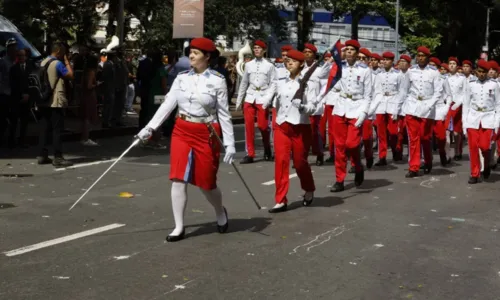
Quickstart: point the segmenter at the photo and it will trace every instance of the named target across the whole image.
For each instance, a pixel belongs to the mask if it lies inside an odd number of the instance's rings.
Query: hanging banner
[[[185,39],[190,38],[203,37],[204,29],[204,0],[174,0],[173,27],[173,39]]]

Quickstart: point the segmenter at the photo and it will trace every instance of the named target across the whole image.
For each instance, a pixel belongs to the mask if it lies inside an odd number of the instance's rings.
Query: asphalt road
[[[499,188],[500,174],[494,173],[490,181],[473,186],[468,185],[468,159],[448,168],[440,168],[437,155],[432,174],[411,180],[403,178],[408,166],[401,164],[366,172],[366,182],[358,189],[353,187],[353,175],[348,176],[346,191],[335,195],[328,191],[335,177],[333,166],[312,167],[317,189],[312,207],[303,208],[298,201],[302,192],[297,178],[291,178],[289,200],[297,199],[286,213],[273,215],[257,210],[231,166],[221,164],[218,180],[230,218],[229,234],[221,235],[216,232],[214,211],[195,187],[189,187],[189,201],[186,213],[187,239],[177,243],[166,243],[165,238],[173,226],[170,202],[169,162],[168,151],[135,148],[71,211],[67,210],[111,163],[93,163],[116,157],[131,143],[130,136],[100,141],[102,147],[84,150],[77,143],[66,145],[67,156],[81,164],[73,170],[54,170],[51,166],[34,166],[31,151],[17,151],[14,159],[0,158],[0,229],[0,299],[108,300],[199,299],[427,299],[497,299],[500,287]],[[262,206],[273,206],[273,163],[262,162],[238,167]],[[242,126],[236,126],[236,140],[243,140]],[[238,157],[243,157],[244,143],[238,142]],[[122,191],[134,194],[133,198],[120,198]]]

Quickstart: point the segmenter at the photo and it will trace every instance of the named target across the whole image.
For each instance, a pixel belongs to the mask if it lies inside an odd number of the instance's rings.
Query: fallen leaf
[[[285,236],[281,236],[282,239],[286,239],[288,237]]]
[[[134,196],[134,195],[128,192],[121,192],[119,195],[119,197],[124,198],[133,198]]]
[[[190,279],[186,277],[183,278],[184,281],[188,281]]]
[[[412,294],[408,294],[406,297],[406,298],[410,299],[414,296]]]
[[[162,278],[167,278],[169,276],[167,275],[162,275]]]
[[[205,212],[197,209],[193,209],[192,212],[197,213],[203,213]]]
[[[448,226],[448,229],[453,229],[453,226]]]
[[[422,288],[423,286],[424,285],[420,284],[419,283],[418,288]]]
[[[405,288],[402,284],[401,286],[400,284],[399,289],[404,289]]]

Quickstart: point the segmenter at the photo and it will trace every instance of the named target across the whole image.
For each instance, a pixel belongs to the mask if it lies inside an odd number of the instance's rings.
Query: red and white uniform
[[[362,135],[361,128],[354,126],[360,117],[364,118],[367,116],[371,100],[372,88],[372,80],[371,71],[365,63],[357,62],[352,66],[347,63],[343,63],[342,68],[342,78],[335,84],[334,89],[340,90],[336,105],[333,110],[333,116],[335,156],[336,181],[340,183],[344,181],[346,174],[347,153],[354,163],[357,172],[362,171],[359,149]]]
[[[451,90],[452,100],[451,106],[446,118],[447,124],[450,124],[450,128],[452,128],[453,132],[462,134],[463,130],[462,121],[462,104],[464,100],[466,87],[468,83],[468,79],[462,74],[457,72],[456,74],[449,74],[447,80],[449,84]],[[456,105],[461,105],[455,110],[451,109]]]
[[[391,68],[388,72],[384,69],[375,76],[374,90],[373,99],[370,110],[376,114],[377,132],[379,143],[379,159],[385,159],[387,155],[388,145],[388,140],[393,153],[402,151],[402,144],[398,144],[398,125],[399,127],[398,120],[393,120],[393,115],[398,116],[407,92],[405,88],[403,88],[404,75],[401,71]],[[389,140],[387,136],[387,131],[389,134]]]
[[[432,161],[431,143],[432,131],[432,127],[436,113],[436,105],[442,95],[443,85],[440,75],[437,71],[435,67],[428,65],[422,69],[417,65],[413,65],[406,73],[404,87],[409,86],[407,95],[403,105],[403,112],[405,115],[409,144],[409,172],[418,172],[420,168],[420,156],[421,142],[423,147],[425,164],[431,165]]]
[[[218,134],[222,134],[224,146],[235,146],[233,128],[227,102],[227,86],[223,75],[208,68],[203,74],[196,74],[193,70],[179,73],[160,108],[147,127],[154,129],[159,127],[176,107],[178,107],[178,116],[174,128],[171,141],[171,158],[170,179],[190,183],[205,190],[212,190],[216,188],[216,177],[219,165],[220,145],[215,137],[211,135],[207,123],[211,123]],[[209,110],[208,115],[205,107]]]
[[[262,58],[256,58],[245,64],[245,71],[240,84],[237,101],[237,107],[240,107],[244,97],[245,101],[243,109],[244,112],[245,126],[246,150],[249,157],[255,157],[255,129],[254,127],[255,117],[257,117],[257,124],[262,136],[265,149],[270,149],[270,142],[269,115],[268,108],[271,104],[274,95],[276,91],[276,80],[275,82],[276,73],[275,66],[267,60]]]
[[[434,128],[433,130],[437,141],[439,154],[443,159],[447,157],[447,137],[446,135],[448,127],[448,123],[446,121],[446,117],[450,109],[452,101],[452,92],[448,80],[448,75],[440,75],[440,79],[442,83],[442,94],[436,104],[436,112],[434,118]]]
[[[307,84],[307,87],[302,100],[305,109],[302,112],[292,104],[293,98],[300,85],[298,77],[294,81],[288,76],[279,78],[277,87],[278,91],[276,99],[276,108],[277,112],[276,125],[274,133],[275,157],[275,177],[276,189],[275,200],[277,204],[284,204],[288,202],[287,195],[289,187],[289,172],[290,156],[292,155],[293,162],[303,190],[307,192],[315,192],[315,187],[313,177],[307,158],[312,141],[312,137],[309,116],[316,111],[319,92],[319,83],[316,79],[311,77]]]
[[[471,80],[467,86],[463,104],[463,118],[462,118],[464,130],[468,137],[469,150],[471,169],[471,176],[477,178],[480,176],[480,165],[479,150],[485,158],[490,157],[491,138],[494,133],[494,130],[500,126],[500,88],[497,82],[488,78],[486,81]]]

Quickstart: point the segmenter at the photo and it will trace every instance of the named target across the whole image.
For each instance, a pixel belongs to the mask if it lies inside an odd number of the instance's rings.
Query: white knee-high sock
[[[206,198],[211,204],[214,208],[216,214],[217,222],[218,225],[225,225],[227,222],[226,214],[225,214],[223,205],[222,204],[222,194],[219,188],[214,189],[209,191],[201,189],[202,192]]]
[[[171,194],[172,208],[174,216],[175,224],[175,228],[170,235],[176,236],[181,234],[184,228],[184,215],[186,207],[187,201],[187,184],[180,182],[172,182]]]

